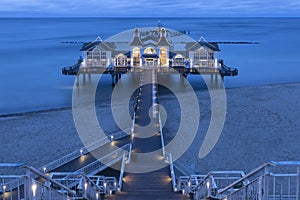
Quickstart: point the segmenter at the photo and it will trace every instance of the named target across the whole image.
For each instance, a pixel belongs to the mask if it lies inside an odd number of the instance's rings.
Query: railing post
[[[163,156],[164,160],[166,158],[165,149],[164,139],[162,129],[161,116],[159,112],[159,119],[160,133],[162,146]]]
[[[296,191],[296,200],[299,200],[299,193],[300,187],[299,189],[300,185],[300,166],[298,166],[297,169],[297,179],[296,188],[297,186]]]
[[[134,134],[135,122],[136,115],[135,111],[134,111],[132,123],[131,132],[132,136]]]
[[[207,192],[207,196],[208,198],[211,197],[211,188],[210,190],[211,185],[210,180],[210,175],[208,179],[206,182],[205,181]]]
[[[262,191],[262,196],[263,198],[261,199],[266,200],[270,199],[269,198],[269,166],[271,165],[266,165],[264,169],[264,173],[263,178],[264,178],[263,183],[263,187],[261,193]]]
[[[31,180],[30,176],[31,174],[30,169],[26,169],[26,176],[24,177],[25,181],[24,188],[24,198],[25,200],[29,200],[33,199],[31,197],[31,189],[30,191]]]
[[[123,177],[125,165],[126,160],[125,159],[125,154],[124,152],[123,157],[121,169],[120,176],[119,177],[118,190],[120,190],[121,192],[122,187]]]
[[[258,193],[258,200],[263,200],[264,192],[263,193],[264,190],[263,183],[264,185],[263,181],[263,177],[259,177],[258,182],[258,187],[257,185]]]
[[[130,144],[129,149],[128,155],[129,153],[127,163],[130,164],[131,160],[132,148],[132,144]]]

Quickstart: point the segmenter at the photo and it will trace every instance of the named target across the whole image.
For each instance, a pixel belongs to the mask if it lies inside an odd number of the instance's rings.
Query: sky
[[[195,0],[111,0],[27,0],[0,0],[0,17],[236,17],[291,17],[300,17],[300,0]]]

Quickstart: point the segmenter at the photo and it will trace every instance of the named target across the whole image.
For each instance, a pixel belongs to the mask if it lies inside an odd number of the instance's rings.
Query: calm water
[[[79,56],[81,44],[63,44],[64,41],[93,41],[99,34],[104,39],[122,31],[136,27],[153,26],[160,20],[165,27],[177,30],[190,30],[192,38],[197,39],[203,36],[209,41],[259,41],[261,45],[220,45],[222,57],[227,65],[239,68],[240,76],[232,78],[226,78],[225,83],[226,87],[237,87],[262,84],[300,81],[300,55],[299,51],[300,41],[300,18],[212,18],[182,19],[128,19],[88,18],[80,19],[0,19],[0,41],[1,71],[0,90],[0,114],[39,110],[71,106],[71,97],[74,78],[61,75],[61,68],[75,63]],[[103,98],[107,98],[107,94],[111,89],[109,75],[103,79]],[[196,77],[188,78],[196,88],[202,82]]]

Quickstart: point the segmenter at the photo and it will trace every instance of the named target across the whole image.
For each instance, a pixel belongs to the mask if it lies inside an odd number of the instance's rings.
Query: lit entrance
[[[154,66],[155,64],[155,63],[154,59],[148,58],[146,60],[146,66]]]
[[[156,54],[156,50],[154,48],[150,47],[148,48],[146,48],[143,55],[142,56],[144,65],[147,66],[155,66],[157,65],[158,55]]]

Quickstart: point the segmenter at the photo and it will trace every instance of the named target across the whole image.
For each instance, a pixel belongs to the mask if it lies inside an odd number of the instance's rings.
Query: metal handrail
[[[114,163],[122,157],[125,152],[123,151],[129,147],[130,149],[130,144],[127,144],[122,147],[116,150],[97,160],[67,175],[62,179],[65,180],[69,180],[68,185],[73,186],[77,184],[78,180],[72,180],[71,177],[75,175],[82,174],[88,175],[92,172],[96,170],[99,170],[100,172],[101,167],[105,167],[108,162],[110,163],[114,161],[115,161]],[[118,155],[119,153],[123,153],[119,156]]]
[[[172,155],[172,154],[166,151],[165,153],[166,157],[165,160],[169,163],[171,175],[172,181],[172,185],[173,191],[175,191],[176,193],[177,189],[176,178],[173,164]]]
[[[221,194],[230,189],[236,185],[244,181],[245,181],[251,176],[255,174],[265,168],[269,166],[276,166],[273,163],[269,162],[266,163],[260,166],[248,174],[241,178],[237,180],[231,184],[224,188],[219,191],[219,194]]]
[[[134,134],[135,126],[135,122],[136,118],[135,120],[136,116],[136,112],[134,110],[132,123],[131,132],[132,136]]]
[[[229,194],[232,195],[233,195],[244,189],[248,186],[258,181],[259,179],[259,177],[257,177],[257,178],[253,180],[246,185],[242,186],[244,187],[239,188],[239,190],[236,190]],[[219,196],[221,194],[219,191]]]
[[[105,161],[112,156],[114,157],[111,159],[114,160],[115,160],[120,158],[123,154],[125,149],[129,149],[130,145],[131,144],[127,144],[123,146],[101,158],[93,162],[88,165],[87,165],[76,171],[77,172],[84,172],[85,174],[89,174],[92,169],[98,168],[99,169],[100,167],[105,165]],[[121,156],[113,156],[114,155],[119,154],[117,153],[122,153]]]
[[[122,181],[124,173],[124,172],[126,161],[126,156],[124,152],[123,156],[121,168],[120,173],[118,185],[118,190],[121,191],[122,190],[122,186],[123,180]]]
[[[43,178],[44,179],[53,183],[56,185],[57,185],[62,188],[68,192],[73,195],[75,195],[75,192],[62,184],[50,178],[44,174],[39,171],[39,170],[34,168],[30,166],[24,165],[26,166],[22,166],[26,169],[29,170],[34,173],[38,175],[38,176]]]
[[[160,132],[161,140],[163,155],[164,159],[166,155],[164,154],[166,154],[165,147],[164,139],[162,129],[161,117],[160,112],[158,113],[159,119]]]
[[[254,170],[242,178],[236,181],[225,188],[219,191],[219,194],[228,199],[234,199],[236,195],[240,196],[242,194],[246,191],[252,188],[261,188],[253,193],[262,197],[263,195],[266,199],[270,198],[275,199],[276,197],[280,197],[280,199],[284,196],[288,199],[292,198],[293,199],[299,199],[300,173],[300,161],[292,161],[280,162],[270,161],[259,167]],[[284,167],[293,166],[297,166],[297,173],[292,173],[280,174],[272,173],[268,167],[278,167],[283,165]],[[234,186],[249,179],[253,179],[251,181],[244,185],[240,188],[236,189]],[[294,178],[294,187],[291,187],[291,179]],[[272,190],[268,190],[270,185],[274,185],[273,186]],[[288,184],[284,187],[284,181]],[[225,192],[229,192],[228,194],[224,194]],[[253,176],[258,173],[260,173],[256,176]],[[244,196],[243,199],[247,199]],[[278,183],[277,187],[276,185],[278,181]],[[277,188],[278,185],[280,189]],[[286,190],[286,193],[283,191]]]
[[[79,150],[74,151],[58,159],[47,164],[42,167],[39,168],[40,171],[47,172],[51,171],[75,159],[80,157],[81,156],[102,146],[111,142],[107,137],[103,138],[102,138],[84,147]],[[113,136],[114,140],[120,139],[127,136],[126,132],[120,131],[109,135],[109,137]]]

